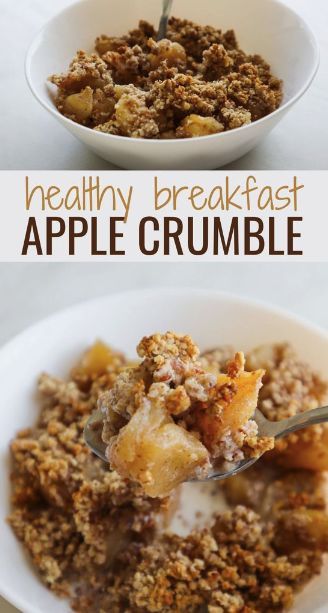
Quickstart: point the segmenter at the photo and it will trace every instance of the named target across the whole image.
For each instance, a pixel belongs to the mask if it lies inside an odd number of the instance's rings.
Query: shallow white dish
[[[262,343],[284,340],[290,341],[311,366],[319,370],[323,364],[328,364],[328,333],[317,328],[282,311],[232,296],[215,292],[189,289],[175,290],[155,289],[115,295],[84,303],[54,315],[26,330],[0,350],[1,401],[0,464],[0,593],[25,613],[63,613],[68,611],[67,604],[56,597],[43,586],[30,565],[21,546],[4,520],[9,511],[9,443],[17,431],[34,423],[38,410],[35,398],[35,384],[39,373],[45,370],[55,375],[65,375],[84,349],[98,337],[133,356],[137,342],[143,335],[159,331],[174,330],[191,334],[203,349],[222,343],[231,343],[243,351]],[[327,609],[327,595],[328,567],[326,566],[321,576],[312,581],[297,600],[297,613],[324,613]]]
[[[47,77],[51,74],[64,71],[78,49],[92,51],[95,38],[102,33],[119,35],[136,26],[140,18],[146,19],[155,24],[159,22],[161,0],[84,0],[67,8],[50,21],[36,37],[28,52],[26,62],[26,74],[29,85],[36,98],[68,130],[97,154],[116,165],[128,169],[209,169],[218,168],[242,156],[258,144],[274,127],[305,92],[312,82],[319,64],[319,51],[315,38],[303,19],[278,0],[203,0],[195,3],[188,0],[174,0],[174,15],[192,20],[201,24],[210,24],[224,30],[235,29],[241,48],[250,53],[259,53],[271,64],[274,74],[284,80],[284,100],[282,106],[272,114],[248,126],[221,134],[192,139],[159,141],[127,138],[97,132],[77,124],[61,115],[54,105],[55,88],[46,84]]]

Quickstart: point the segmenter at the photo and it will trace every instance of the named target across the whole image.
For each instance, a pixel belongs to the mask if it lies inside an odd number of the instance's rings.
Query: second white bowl
[[[45,371],[57,376],[65,376],[71,367],[88,345],[98,338],[102,339],[133,358],[135,354],[135,346],[143,335],[159,331],[174,330],[178,332],[191,334],[202,350],[218,345],[228,344],[245,351],[263,343],[289,341],[300,356],[326,377],[328,360],[328,334],[295,317],[277,309],[236,297],[205,290],[176,289],[168,290],[156,288],[148,290],[115,295],[80,304],[38,323],[21,334],[0,350],[1,402],[2,406],[0,440],[0,593],[25,613],[68,613],[68,605],[46,589],[33,570],[23,549],[5,520],[10,510],[9,445],[18,430],[32,425],[37,418],[38,407],[35,395],[35,387],[39,373]],[[326,563],[320,575],[311,581],[297,598],[293,613],[328,613],[327,593],[328,567]]]

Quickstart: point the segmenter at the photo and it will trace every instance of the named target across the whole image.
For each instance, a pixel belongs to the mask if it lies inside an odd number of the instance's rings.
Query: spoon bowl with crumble
[[[210,372],[199,359],[199,350],[190,337],[169,332],[143,338],[136,349],[142,361],[136,366],[123,370],[111,390],[100,396],[98,409],[89,417],[84,430],[84,439],[93,452],[107,463],[123,477],[139,483],[147,495],[154,497],[165,497],[176,487],[184,481],[222,480],[237,474],[251,467],[264,453],[273,449],[277,440],[299,430],[328,421],[328,407],[317,408],[279,421],[270,421],[257,409],[258,395],[266,372],[262,369],[249,372],[245,371],[245,359],[243,353],[237,353],[223,368],[223,372],[217,373]]]

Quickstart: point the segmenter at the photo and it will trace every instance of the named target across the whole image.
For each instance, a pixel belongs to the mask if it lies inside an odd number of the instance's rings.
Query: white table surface
[[[0,169],[109,169],[110,165],[89,151],[71,135],[51,116],[41,108],[28,89],[24,77],[24,57],[29,44],[37,32],[52,15],[69,4],[73,0],[0,0],[1,13],[0,26],[0,43],[1,57],[10,57],[8,63],[1,61],[0,127],[1,131]],[[328,107],[328,38],[327,34],[328,12],[328,0],[283,0],[303,15],[316,34],[321,46],[322,58],[320,70],[311,88],[304,97],[262,144],[240,160],[230,165],[230,169],[328,169],[328,155],[327,151],[328,133],[327,111]]]
[[[140,264],[39,264],[0,264],[0,346],[26,327],[60,308],[94,297],[132,288],[164,286],[191,286],[220,289],[267,301],[289,309],[328,329],[328,270],[326,264]],[[0,169],[105,169],[109,166],[78,143],[46,113],[42,111],[27,89],[23,75],[23,64],[26,48],[36,32],[52,14],[68,4],[68,0],[34,0],[24,1],[0,0],[1,17],[0,30],[0,44],[2,56],[11,53],[11,63],[1,62],[0,126],[1,130]],[[322,46],[322,61],[320,71],[311,89],[295,109],[268,138],[266,142],[231,167],[245,169],[327,169],[328,123],[325,119],[328,105],[328,38],[326,31],[328,19],[328,4],[326,0],[285,0],[303,14],[316,32]],[[16,610],[0,598],[0,613],[12,613]]]

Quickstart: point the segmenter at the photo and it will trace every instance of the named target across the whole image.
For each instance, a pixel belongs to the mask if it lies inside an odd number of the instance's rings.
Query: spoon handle
[[[173,0],[163,0],[163,5],[162,14],[159,26],[157,39],[158,41],[164,38],[165,38],[166,34],[169,17],[171,11]]]
[[[295,415],[296,416],[274,423],[271,424],[275,426],[275,430],[274,434],[275,438],[281,438],[286,436],[291,433],[312,425],[319,424],[328,421],[328,407],[322,407],[316,409],[299,414]]]

